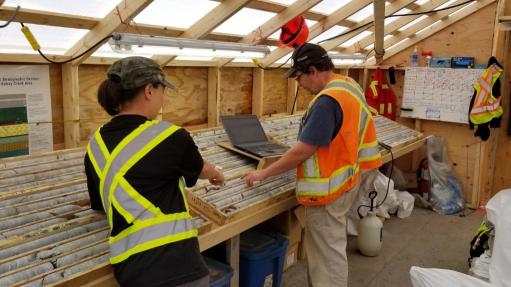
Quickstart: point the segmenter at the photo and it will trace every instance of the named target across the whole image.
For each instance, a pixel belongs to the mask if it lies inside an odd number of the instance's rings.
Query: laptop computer
[[[256,115],[240,115],[238,116],[220,116],[220,119],[233,146],[248,153],[261,157],[271,156],[284,154],[289,148],[280,145],[268,140],[268,139]]]

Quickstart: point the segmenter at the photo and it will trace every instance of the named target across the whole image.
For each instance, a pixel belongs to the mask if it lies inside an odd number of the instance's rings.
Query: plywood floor
[[[349,265],[349,287],[406,287],[411,286],[409,271],[412,266],[416,266],[428,268],[439,268],[455,270],[466,274],[468,270],[469,243],[475,234],[485,216],[484,212],[477,212],[462,218],[457,215],[439,215],[427,209],[415,208],[411,216],[405,219],[400,219],[394,216],[384,222],[383,250],[378,257],[366,257],[360,254],[357,248],[357,237],[349,237],[347,250]],[[296,266],[292,267],[284,273],[281,287],[307,287],[307,270],[306,261],[300,261]],[[467,210],[467,214],[473,211]]]

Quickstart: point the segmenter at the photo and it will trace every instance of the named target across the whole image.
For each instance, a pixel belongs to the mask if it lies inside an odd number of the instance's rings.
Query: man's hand
[[[252,187],[254,182],[257,181],[262,181],[268,178],[268,176],[266,170],[262,169],[264,170],[259,170],[253,171],[249,173],[245,174],[241,177],[241,179],[245,179],[248,186]]]
[[[213,177],[208,179],[211,184],[217,186],[222,186],[224,183],[225,179],[221,171],[216,170],[217,172],[217,174]]]

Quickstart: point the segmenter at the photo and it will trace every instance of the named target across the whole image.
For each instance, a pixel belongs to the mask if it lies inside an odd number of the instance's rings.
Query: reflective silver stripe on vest
[[[103,193],[107,196],[115,177],[123,166],[136,154],[162,133],[172,126],[170,123],[164,122],[159,122],[148,127],[126,145],[117,155],[113,160],[105,177],[104,182]],[[134,219],[138,218],[142,213],[146,212],[146,208],[143,207],[121,188],[122,192],[118,192],[113,195],[122,208],[129,212]],[[154,215],[149,217],[156,217]]]
[[[359,146],[362,145],[363,141],[363,138],[362,138],[369,115],[367,113],[364,109],[360,108],[360,119],[359,134]]]
[[[95,133],[91,138],[89,142],[90,149],[96,163],[98,167],[101,171],[103,174],[106,163],[106,158],[96,138],[96,137]],[[110,202],[108,196],[104,197],[103,196],[103,200],[105,211],[107,215],[109,214]],[[100,177],[101,179],[101,175],[97,175]]]
[[[133,219],[139,219],[142,221],[151,218],[155,218],[156,216],[154,213],[148,210],[139,203],[132,198],[120,184],[117,184],[114,191],[113,195],[119,205],[130,214],[133,216]],[[132,223],[129,220],[128,223]]]
[[[329,182],[315,182],[297,181],[297,190],[300,192],[327,192],[332,189],[339,186],[344,182],[351,176],[355,176],[355,169],[350,168],[344,172],[334,177],[330,178]]]
[[[113,159],[109,169],[104,177],[103,186],[103,198],[105,206],[105,211],[108,216],[111,203],[110,204],[109,192],[115,178],[115,177],[123,166],[137,153],[158,136],[172,126],[171,124],[164,122],[159,122],[148,127],[126,145]],[[153,213],[148,211],[136,201],[118,184],[115,188],[114,196],[119,205],[128,212],[134,219],[138,218],[144,213],[144,218],[151,218],[156,216]],[[90,143],[91,149],[100,169],[104,172],[106,161],[97,141],[94,136]]]
[[[309,178],[315,178],[315,171],[314,158],[313,160],[314,155],[314,153],[312,156],[308,158],[305,162],[307,169],[307,175],[305,175]]]
[[[496,110],[500,106],[500,102],[497,102],[492,105],[485,105],[479,108],[476,108],[471,110],[471,114],[484,112],[488,111],[492,112]]]
[[[169,236],[190,231],[195,229],[193,222],[189,217],[184,219],[164,222],[143,228],[115,242],[110,244],[110,257],[112,258],[120,255],[134,248],[138,245]]]
[[[370,148],[365,148],[361,149],[358,153],[358,158],[366,158],[374,156],[380,153],[378,145],[375,146]]]
[[[361,92],[351,85],[345,82],[332,82],[326,86],[324,90],[332,88],[343,88],[348,90],[359,98],[366,107],[368,110],[369,108],[365,99],[364,95],[360,93]]]
[[[491,94],[492,92],[492,88],[482,79],[480,79],[479,82],[480,86],[486,90],[487,94]],[[493,74],[498,71],[495,65],[493,65],[491,71],[490,69],[489,73],[490,74],[485,76],[489,77],[493,85]],[[476,102],[475,106],[479,106],[483,103],[482,102],[486,96],[482,96],[480,95],[477,100],[477,104]],[[484,93],[484,90],[482,90],[481,93]],[[482,78],[484,77],[483,75]]]

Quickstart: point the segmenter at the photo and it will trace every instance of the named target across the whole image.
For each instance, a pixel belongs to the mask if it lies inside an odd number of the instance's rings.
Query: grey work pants
[[[306,216],[305,242],[307,253],[309,286],[318,287],[348,287],[348,265],[346,252],[347,238],[347,213],[355,200],[360,186],[360,178],[356,185],[352,187],[349,191],[337,198],[329,204],[321,206],[305,206]]]

